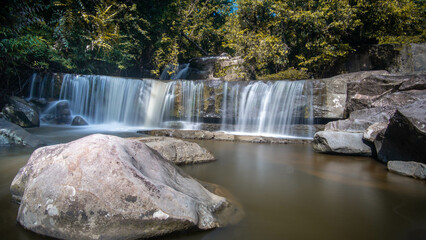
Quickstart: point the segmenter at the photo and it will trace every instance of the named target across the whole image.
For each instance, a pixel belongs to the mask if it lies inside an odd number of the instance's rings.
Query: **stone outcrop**
[[[397,173],[402,175],[424,180],[426,179],[426,165],[422,163],[416,162],[396,161],[390,161],[387,163],[387,167],[389,171]]]
[[[207,162],[215,160],[214,156],[206,149],[200,146],[199,144],[178,139],[167,137],[145,137],[143,138],[135,138],[139,141],[145,143],[149,147],[156,151],[165,159],[179,165],[183,164],[187,164],[200,163]]]
[[[238,220],[240,212],[225,198],[214,194],[205,189],[201,184],[187,175],[175,165],[167,161],[140,141],[99,134],[95,134],[69,143],[50,146],[37,149],[31,156],[28,162],[19,172],[13,181],[11,187],[12,197],[20,202],[17,220],[23,227],[36,233],[62,239],[136,239],[157,236],[172,232],[196,227],[200,229],[209,229],[226,225],[230,221]]]
[[[393,160],[414,161],[426,163],[426,150],[425,146],[426,140],[426,99],[423,100],[414,102],[414,103],[399,107],[390,120],[387,128],[379,133],[374,142],[379,160],[386,162]]]
[[[9,103],[4,106],[0,114],[0,118],[2,118],[20,126],[25,128],[34,127],[39,127],[40,125],[39,114],[36,108],[32,106],[27,102],[23,99],[18,97],[9,97]]]
[[[45,145],[45,143],[41,140],[35,137],[28,132],[24,129],[17,125],[2,119],[0,119],[0,145],[18,145],[34,147]]]
[[[344,74],[329,78],[324,79],[312,80],[313,88],[313,110],[315,118],[336,119],[345,117],[345,110],[347,102],[347,85],[351,83],[357,84],[364,79],[369,77],[373,75],[383,75],[389,73],[385,71],[366,71],[364,72],[359,72]]]
[[[425,135],[426,117],[426,75],[422,74],[415,75],[372,75],[358,81],[352,81],[348,82],[348,97],[346,105],[346,111],[351,113],[349,118],[328,123],[325,127],[325,132],[320,132],[316,133],[313,143],[314,149],[320,152],[342,153],[334,150],[329,146],[324,146],[329,142],[333,142],[335,136],[343,134],[362,133],[360,141],[371,147],[373,156],[384,162],[392,160],[412,161],[425,162],[424,157],[426,153],[424,146],[426,139]],[[354,140],[347,140],[340,138],[344,143],[338,144],[350,146]],[[353,151],[349,154],[360,155],[365,155],[364,151],[360,149],[360,152]]]
[[[231,57],[225,53],[218,56],[212,56],[196,58],[191,59],[188,64],[182,64],[176,69],[174,74],[170,76],[168,72],[174,69],[171,67],[166,68],[163,72],[160,77],[161,80],[177,79],[192,80],[212,80],[235,81],[244,81],[250,79],[250,75],[244,66],[244,60],[240,57]]]
[[[186,75],[184,79],[191,80],[213,80],[236,81],[241,81],[248,80],[249,76],[243,65],[243,59],[239,57],[231,57],[226,54],[223,54],[219,56],[215,56],[196,58],[190,60]]]
[[[347,83],[347,92],[346,113],[350,113],[356,110],[367,108],[375,107],[394,106],[392,107],[401,106],[416,101],[424,95],[422,87],[426,84],[426,75],[418,74],[420,75],[372,75],[359,81],[352,81]]]
[[[314,137],[313,144],[314,150],[318,152],[329,153],[347,154],[352,155],[371,156],[375,154],[374,149],[372,151],[371,147],[373,144],[374,138],[372,138],[372,126],[377,127],[375,124],[380,124],[381,127],[386,128],[389,120],[395,111],[395,109],[391,107],[382,107],[376,108],[358,110],[351,113],[348,119],[331,122],[327,123],[323,131],[317,132]],[[379,133],[375,133],[376,136]]]

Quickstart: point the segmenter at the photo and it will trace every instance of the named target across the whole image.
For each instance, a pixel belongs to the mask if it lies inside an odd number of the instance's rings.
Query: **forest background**
[[[366,45],[385,44],[424,43],[426,38],[425,25],[425,0],[240,0],[164,0],[160,1],[142,0],[31,0],[12,0],[1,3],[0,14],[0,93],[5,94],[17,94],[25,88],[26,81],[32,72],[55,72],[142,77],[156,77],[168,65],[172,72],[179,63],[184,63],[193,58],[226,53],[232,56],[241,56],[244,60],[246,67],[254,78],[291,71],[300,77],[322,77],[338,62]]]

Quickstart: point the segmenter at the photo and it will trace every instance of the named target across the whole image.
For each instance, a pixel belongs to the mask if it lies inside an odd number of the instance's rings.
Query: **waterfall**
[[[163,107],[161,111],[161,115],[163,120],[178,120],[187,123],[189,128],[197,128],[196,125],[201,123],[200,118],[202,114],[203,110],[204,89],[204,85],[203,81],[198,81],[178,80],[167,83],[167,89],[165,94]],[[171,117],[175,115],[175,118]]]
[[[41,76],[35,73],[31,75],[31,84],[29,96],[29,99],[51,98],[55,97],[55,76],[56,75],[52,76],[48,74]]]
[[[56,76],[45,77],[33,76],[31,87],[30,98],[52,98],[56,92],[60,92],[58,98],[62,103],[67,102],[72,115],[79,115],[86,119],[89,124],[105,124],[118,123],[123,125],[155,128],[162,127],[176,127],[188,129],[199,129],[202,123],[207,119],[212,122],[219,120],[220,130],[259,135],[271,135],[313,137],[314,130],[300,130],[300,125],[312,125],[313,121],[312,96],[312,83],[308,81],[282,81],[266,82],[260,81],[238,82],[204,81],[175,80],[171,81],[161,81],[149,79],[136,79],[91,75],[80,75],[64,74],[62,80]]]
[[[230,88],[225,84],[223,105],[222,110],[223,115],[222,122],[222,130],[229,130],[228,125],[232,124],[229,116],[230,112],[234,116],[235,128],[236,132],[268,135],[293,136],[300,136],[297,124],[313,124],[312,93],[312,88],[311,84],[304,81],[282,81],[268,82],[254,81],[245,86],[239,85],[235,85]],[[304,134],[307,138],[313,134],[313,128]]]

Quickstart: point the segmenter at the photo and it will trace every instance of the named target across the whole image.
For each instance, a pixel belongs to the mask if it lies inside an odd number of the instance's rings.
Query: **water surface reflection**
[[[209,149],[216,157],[217,161],[205,164],[184,166],[184,171],[201,180],[218,184],[228,189],[240,202],[244,209],[246,216],[242,222],[235,226],[203,232],[195,232],[187,234],[177,234],[165,237],[165,239],[378,239],[426,239],[426,187],[424,182],[387,172],[384,165],[369,158],[318,154],[313,153],[309,145],[281,145],[201,141],[199,143]],[[19,168],[25,164],[32,150],[24,148],[0,148],[0,204],[1,208],[0,229],[5,239],[40,239],[41,237],[24,230],[15,223],[18,206],[10,202],[9,185]],[[93,132],[84,132],[53,129],[38,129],[33,132],[51,143],[69,141]],[[134,133],[114,133],[121,136],[136,136]]]

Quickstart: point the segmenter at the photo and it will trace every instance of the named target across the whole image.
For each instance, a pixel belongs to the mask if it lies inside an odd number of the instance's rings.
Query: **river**
[[[214,162],[196,165],[183,166],[184,171],[197,179],[221,185],[231,192],[241,204],[246,214],[244,219],[237,225],[208,231],[174,234],[160,239],[340,239],[426,239],[426,182],[389,173],[384,165],[370,158],[319,154],[312,151],[310,145],[284,145],[199,141],[200,144],[212,152],[218,160]],[[46,239],[24,229],[16,223],[16,217],[19,206],[11,202],[9,186],[20,167],[24,166],[33,149],[17,147],[0,147],[0,230],[3,239]],[[100,130],[91,128],[42,127],[28,130],[51,144],[70,141]],[[106,133],[121,136],[138,136],[135,132],[102,131]]]

